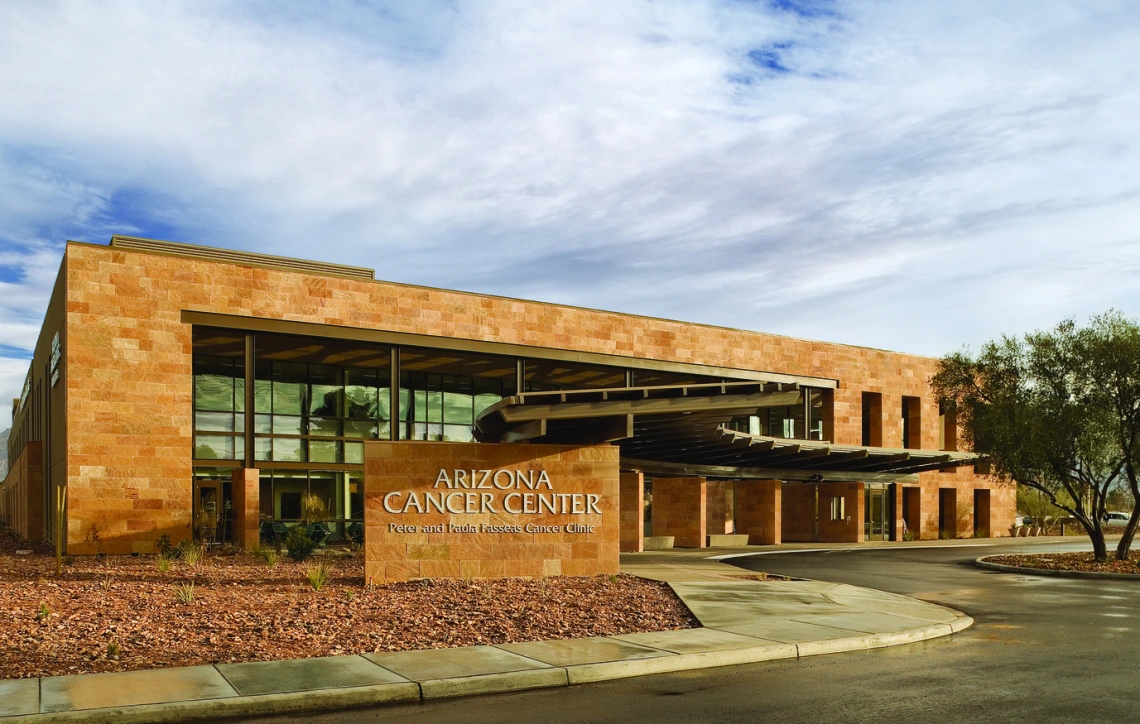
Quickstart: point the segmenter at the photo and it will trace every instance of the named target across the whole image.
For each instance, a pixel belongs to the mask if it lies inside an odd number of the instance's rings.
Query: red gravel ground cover
[[[1097,563],[1091,552],[1081,553],[1048,553],[1028,555],[1002,555],[986,557],[987,561],[1009,566],[1068,571],[1140,574],[1140,553],[1133,551],[1129,561],[1118,561],[1113,557],[1114,551],[1109,549],[1109,560],[1103,563]]]
[[[0,529],[0,679],[308,657],[584,637],[697,627],[697,621],[666,585],[630,576],[554,577],[543,580],[508,579],[473,581],[434,579],[366,588],[363,584],[363,559],[359,556],[326,557],[332,580],[319,591],[313,590],[305,573],[316,561],[296,563],[283,556],[274,568],[252,555],[207,555],[195,566],[175,560],[167,572],[158,571],[156,556],[77,557],[66,565],[62,576],[56,576],[54,555],[42,548],[24,556],[14,551],[32,547]],[[178,600],[175,586],[193,583],[193,600],[186,605]]]

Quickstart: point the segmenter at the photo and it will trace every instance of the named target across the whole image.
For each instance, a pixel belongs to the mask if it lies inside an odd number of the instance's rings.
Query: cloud
[[[0,355],[13,359],[33,345],[65,237],[102,243],[118,232],[372,266],[381,278],[539,299],[931,354],[1114,307],[1140,317],[1136,279],[1140,142],[1140,20],[1128,5],[1105,2],[992,3],[810,2],[805,0],[670,2],[223,3],[59,2],[8,2],[0,11],[0,292]]]

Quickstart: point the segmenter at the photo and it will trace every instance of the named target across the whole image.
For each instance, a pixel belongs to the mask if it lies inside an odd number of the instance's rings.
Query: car
[[[1129,520],[1129,514],[1121,512],[1110,511],[1105,513],[1103,521],[1106,525],[1113,526],[1125,526]]]

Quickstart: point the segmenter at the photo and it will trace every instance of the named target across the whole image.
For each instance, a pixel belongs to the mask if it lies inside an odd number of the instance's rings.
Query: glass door
[[[887,540],[889,531],[887,524],[887,504],[888,498],[884,489],[876,488],[865,488],[865,540]]]
[[[193,530],[194,538],[200,542],[209,544],[217,542],[221,533],[221,482],[196,480],[194,484],[193,509]]]

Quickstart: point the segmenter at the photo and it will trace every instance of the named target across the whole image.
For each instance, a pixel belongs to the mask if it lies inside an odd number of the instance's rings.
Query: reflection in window
[[[578,389],[626,388],[626,370],[622,367],[614,367],[545,360],[533,360],[529,359],[524,361],[524,383],[526,392]]]
[[[256,431],[255,458],[264,461],[363,464],[363,453],[361,444],[345,444],[350,440],[387,438],[389,427],[390,347],[346,341],[258,334],[255,396],[257,413],[254,423]]]
[[[446,351],[401,349],[400,439],[439,440],[457,442],[473,441],[473,427],[476,417],[488,407],[515,393],[516,364],[513,358],[469,355]]]
[[[221,357],[195,354],[193,361],[194,393],[194,459],[217,460],[244,460],[244,395],[244,357]],[[199,348],[206,334],[211,342],[209,349],[217,350],[227,343],[244,345],[244,337],[236,338],[208,330],[195,333],[195,350]]]

